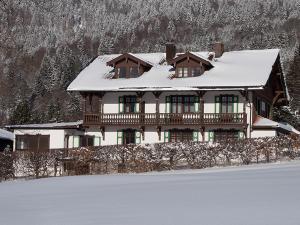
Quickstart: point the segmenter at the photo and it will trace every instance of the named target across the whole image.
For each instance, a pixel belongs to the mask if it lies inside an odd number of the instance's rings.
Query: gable
[[[178,56],[172,60],[171,64],[175,66],[184,64],[197,65],[202,64],[207,66],[211,68],[213,67],[209,60],[208,60],[203,57],[201,57],[190,52],[188,52],[183,54],[182,54]]]
[[[141,59],[136,57],[132,54],[128,53],[125,53],[107,62],[107,66],[111,66],[114,67],[118,64],[121,63],[125,64],[124,63],[128,64],[129,63],[140,65],[142,65],[146,67],[151,67],[153,66],[149,63]]]

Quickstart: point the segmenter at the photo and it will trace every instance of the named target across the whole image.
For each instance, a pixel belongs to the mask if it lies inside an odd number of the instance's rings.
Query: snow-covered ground
[[[300,161],[290,163],[260,165],[232,168],[178,171],[145,174],[94,176],[65,177],[25,181],[17,181],[0,183],[0,225],[114,225],[191,225],[195,224],[214,225],[300,225]]]

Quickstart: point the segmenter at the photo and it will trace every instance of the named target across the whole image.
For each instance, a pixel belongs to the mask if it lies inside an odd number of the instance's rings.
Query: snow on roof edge
[[[13,133],[3,129],[0,129],[0,139],[11,140],[12,142],[14,138],[14,134]]]
[[[55,129],[62,128],[66,129],[79,128],[83,123],[83,121],[81,120],[74,122],[68,122],[52,123],[34,124],[25,124],[13,125],[9,125],[5,126],[6,128],[11,129],[36,129],[34,128],[43,129],[51,129],[51,128]]]

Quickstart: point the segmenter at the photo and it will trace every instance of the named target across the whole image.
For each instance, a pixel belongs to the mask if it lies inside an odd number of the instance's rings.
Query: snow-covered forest
[[[40,122],[59,120],[74,120],[80,117],[80,105],[79,98],[75,93],[66,93],[66,88],[82,68],[90,62],[97,54],[127,52],[148,52],[163,51],[165,42],[170,39],[174,39],[180,51],[191,50],[206,50],[210,48],[210,44],[217,40],[225,42],[226,50],[268,48],[281,48],[284,70],[287,77],[291,96],[295,99],[294,104],[300,99],[300,87],[296,81],[300,79],[299,68],[300,0],[191,0],[187,1],[177,0],[70,0],[9,0],[0,0],[0,124],[15,123]]]

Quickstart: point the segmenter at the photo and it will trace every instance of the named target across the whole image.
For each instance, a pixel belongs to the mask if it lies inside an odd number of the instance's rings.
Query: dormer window
[[[117,68],[118,77],[121,78],[126,78],[127,77],[126,68],[127,67],[121,67]]]
[[[131,78],[135,78],[139,76],[139,70],[137,66],[133,66],[135,67],[129,67],[129,77]]]
[[[140,76],[145,72],[149,71],[151,69],[152,65],[145,61],[144,61],[137,55],[129,53],[125,53],[107,62],[107,66],[109,66],[114,67],[115,71],[115,76],[114,74],[113,79],[124,78],[136,78]]]
[[[196,77],[202,75],[205,71],[209,70],[214,67],[213,66],[210,62],[199,55],[195,53],[196,54],[188,52],[180,55],[173,59],[171,63],[175,68],[176,70],[176,76],[174,76],[180,78],[191,77]]]
[[[191,68],[191,76],[194,77],[199,76],[204,72],[202,68],[200,67],[195,67]]]
[[[188,77],[188,67],[180,67],[178,68],[177,69],[177,77]]]

